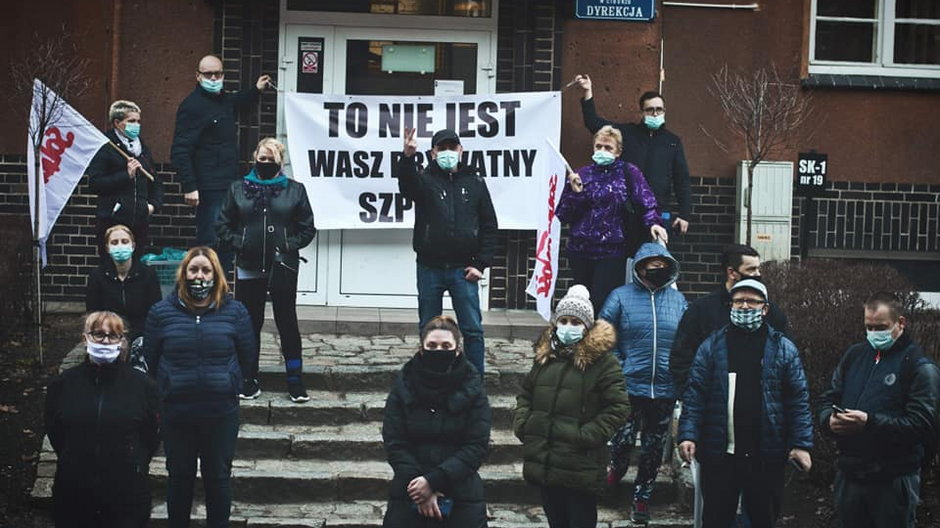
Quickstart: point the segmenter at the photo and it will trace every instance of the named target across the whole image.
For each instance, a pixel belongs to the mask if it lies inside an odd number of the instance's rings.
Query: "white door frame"
[[[341,94],[345,92],[346,78],[346,41],[351,40],[383,40],[471,43],[477,44],[477,94],[495,93],[496,84],[497,20],[498,4],[493,1],[493,17],[479,18],[286,11],[286,0],[281,0],[281,53],[277,121],[278,138],[286,143],[286,129],[283,112],[285,91],[296,91],[297,69],[297,43],[299,37],[320,37],[324,39],[324,69],[323,94]],[[417,307],[417,294],[342,294],[342,230],[319,231],[315,242],[302,253],[310,262],[305,266],[316,265],[316,273],[302,276],[298,286],[298,304],[394,307],[413,308]],[[480,282],[481,310],[488,310],[489,269]],[[445,297],[445,307],[450,308],[450,299]],[[413,274],[403,280],[415,281]],[[290,175],[289,159],[285,168]]]

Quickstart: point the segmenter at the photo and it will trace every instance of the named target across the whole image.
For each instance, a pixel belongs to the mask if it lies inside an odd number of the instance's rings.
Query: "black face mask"
[[[657,288],[661,287],[668,283],[672,277],[672,271],[669,266],[662,268],[646,269],[645,280]]]
[[[255,169],[257,174],[260,179],[267,180],[274,178],[280,173],[281,168],[279,164],[275,162],[255,162]]]
[[[430,370],[436,372],[446,372],[453,364],[457,356],[457,350],[435,350],[423,349],[421,356],[422,363]]]

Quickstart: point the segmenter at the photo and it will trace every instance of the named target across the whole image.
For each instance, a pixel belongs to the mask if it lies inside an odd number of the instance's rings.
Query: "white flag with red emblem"
[[[535,266],[525,293],[535,298],[538,313],[548,322],[551,318],[552,300],[558,274],[558,261],[561,230],[561,223],[554,214],[567,180],[568,166],[567,162],[554,145],[546,138],[547,149],[542,171],[540,175],[542,179],[539,204],[540,215],[536,240]]]
[[[57,219],[91,160],[102,145],[108,142],[107,137],[55,93],[37,79],[34,84],[27,152],[27,162],[30,209],[35,238],[39,241],[45,266],[45,242]],[[41,180],[36,176],[34,142],[39,131],[42,119],[46,122],[39,149]]]

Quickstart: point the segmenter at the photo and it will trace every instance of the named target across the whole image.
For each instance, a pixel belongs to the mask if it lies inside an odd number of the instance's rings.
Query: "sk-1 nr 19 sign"
[[[814,152],[808,153],[799,153],[798,157],[797,176],[796,187],[798,194],[805,196],[815,195],[824,190],[826,182],[828,159],[827,154],[822,154]]]
[[[608,20],[631,21],[650,21],[654,15],[654,0],[576,0],[576,14],[577,18]]]

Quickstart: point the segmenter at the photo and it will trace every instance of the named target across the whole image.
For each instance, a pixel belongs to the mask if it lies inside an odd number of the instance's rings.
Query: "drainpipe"
[[[109,91],[112,99],[108,101],[108,105],[117,98],[117,94],[119,77],[119,69],[121,34],[121,20],[123,0],[114,0],[113,9],[112,34],[111,61],[111,74],[109,84]]]
[[[748,4],[712,4],[708,3],[686,2],[664,1],[663,6],[685,7],[702,8],[716,8],[738,10],[736,9],[754,10],[758,10],[760,5],[756,3]]]

